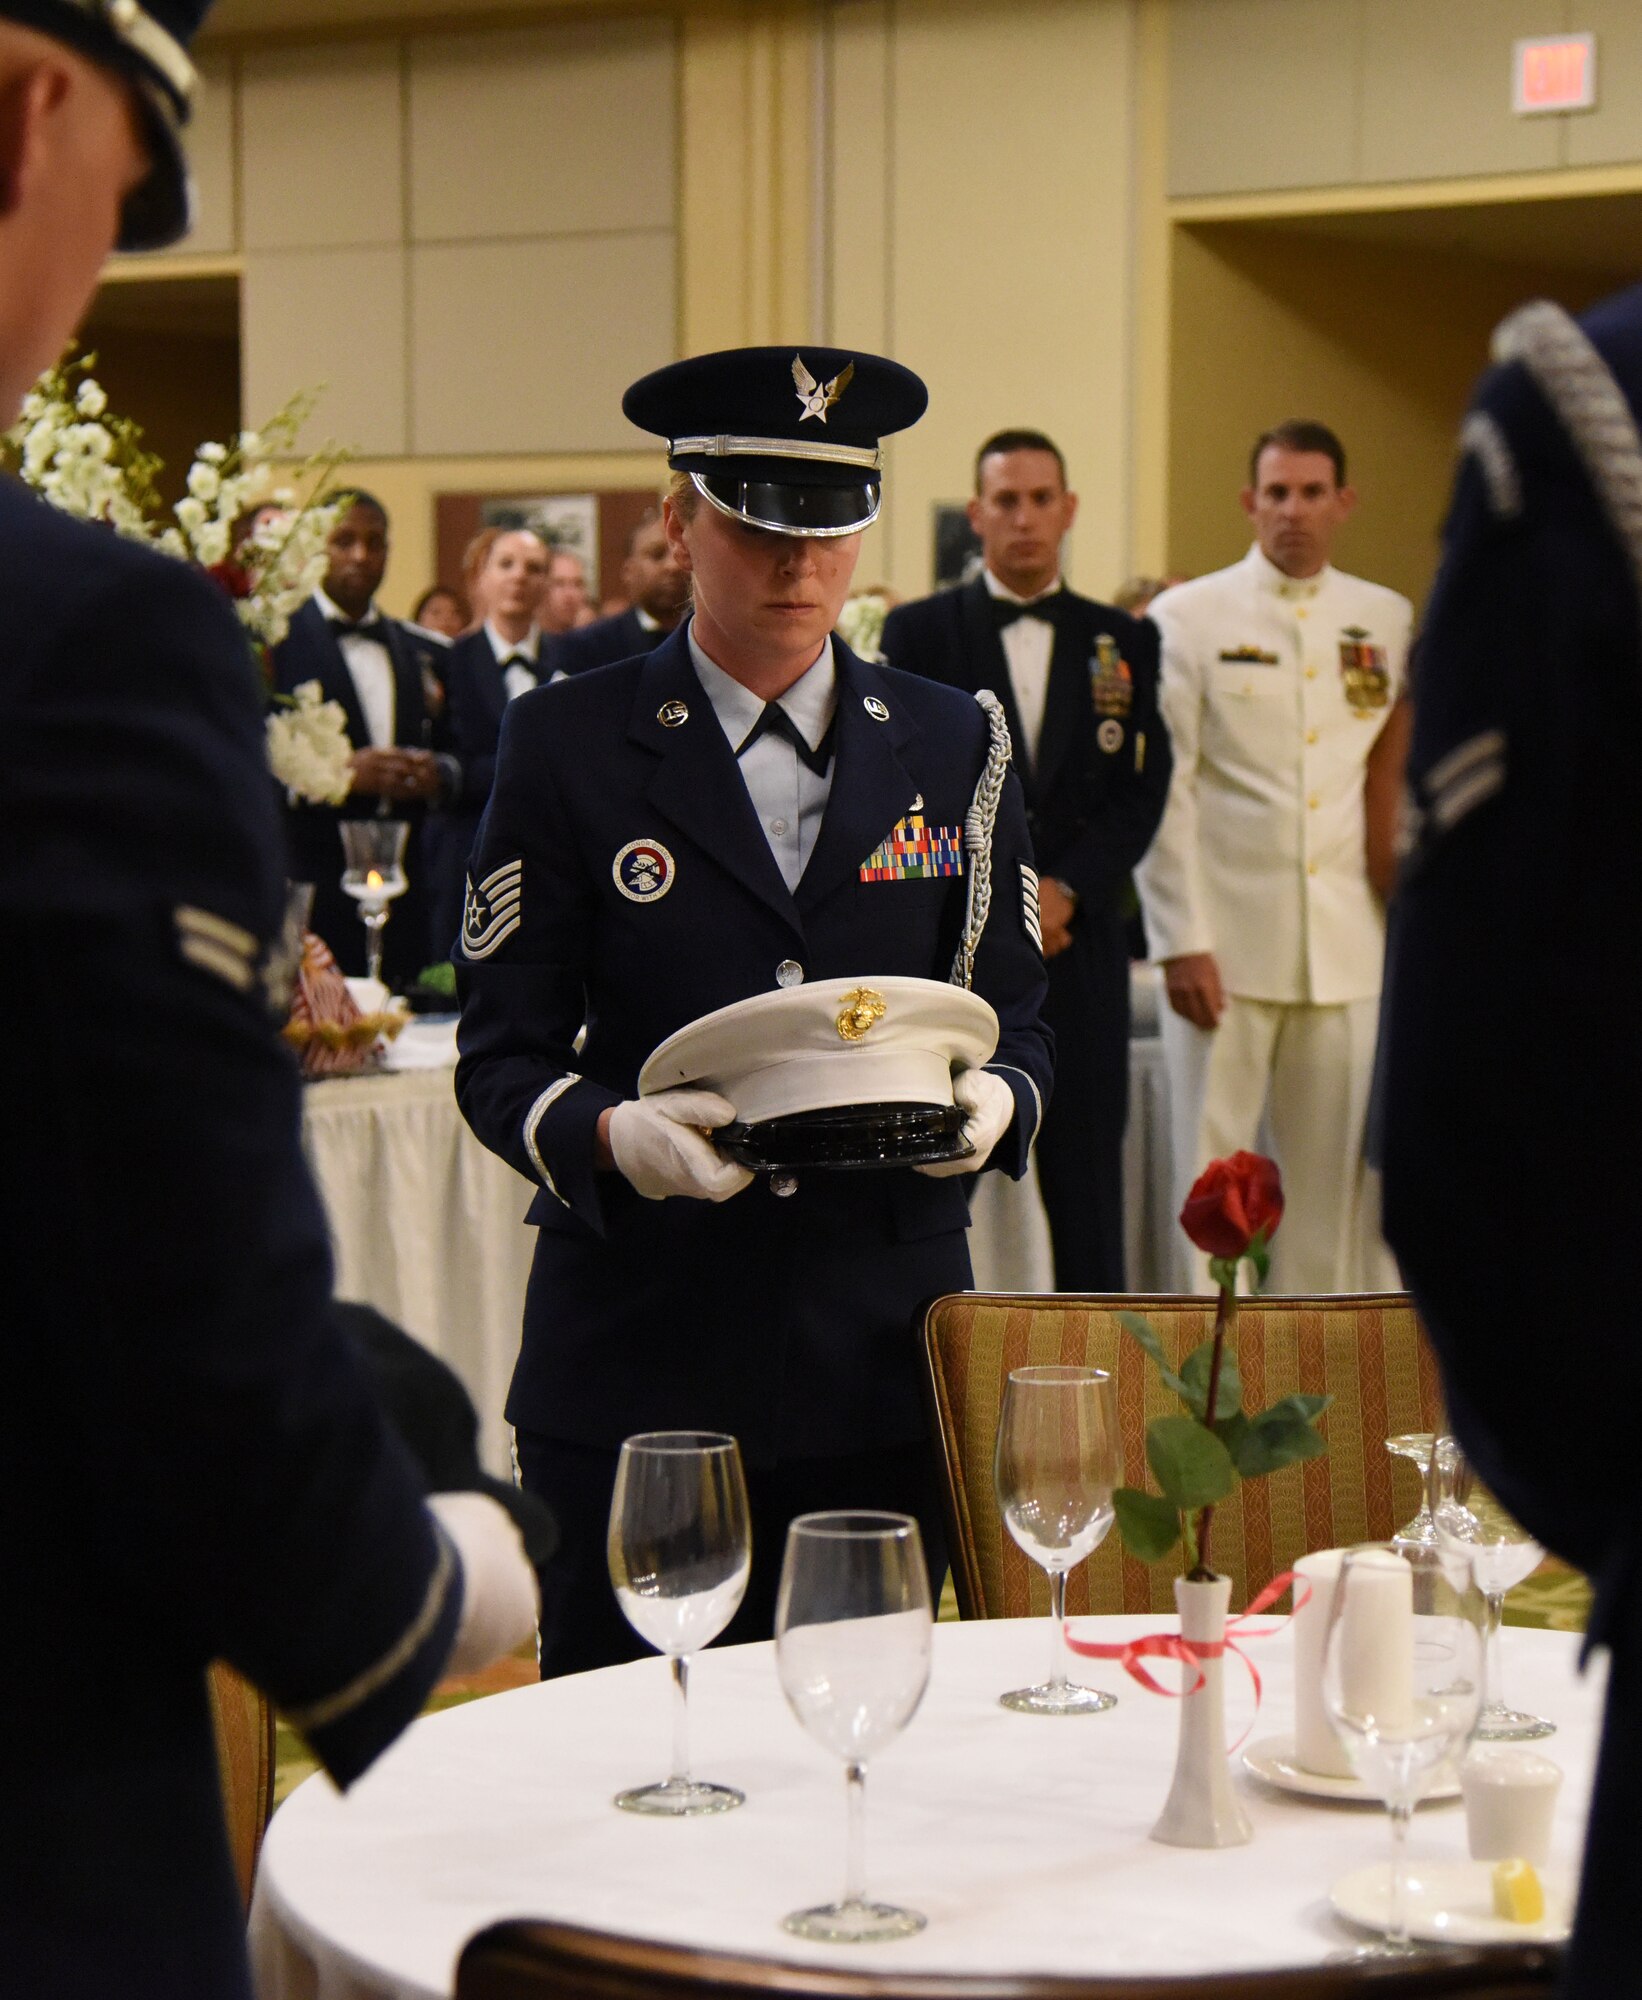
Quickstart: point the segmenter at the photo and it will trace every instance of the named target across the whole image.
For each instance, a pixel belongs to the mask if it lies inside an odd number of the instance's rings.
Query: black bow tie
[[[812,747],[781,705],[774,701],[766,703],[761,715],[739,747],[737,753],[738,759],[764,734],[775,734],[789,743],[801,759],[816,775],[825,777],[832,760],[833,725],[829,725],[819,746]]]
[[[373,641],[379,644],[386,645],[386,621],[378,617],[355,622],[342,618],[331,618],[327,620],[329,628],[337,637],[352,636]]]
[[[501,661],[500,668],[504,676],[512,668],[520,668],[534,676],[538,670],[536,660],[522,653],[514,653]]]
[[[1023,603],[1014,600],[992,597],[990,601],[996,628],[1000,633],[1023,617],[1035,618],[1054,626],[1065,598],[1064,590],[1055,590],[1035,600]]]

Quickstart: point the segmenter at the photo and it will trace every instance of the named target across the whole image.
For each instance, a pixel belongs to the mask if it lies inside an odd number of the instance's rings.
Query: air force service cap
[[[927,387],[913,372],[883,357],[830,347],[786,345],[729,350],[686,359],[645,376],[627,390],[621,407],[631,423],[667,439],[670,466],[687,473],[702,496],[721,513],[773,532],[804,536],[843,536],[867,527],[877,515],[882,490],[881,438],[915,423],[927,407]]]
[[[916,1164],[961,1157],[963,1113],[953,1099],[953,1070],[984,1065],[998,1045],[998,1020],[989,1003],[962,987],[916,977],[823,980],[754,996],[697,1019],[656,1047],[639,1073],[640,1097],[687,1084],[715,1090],[736,1108],[736,1122],[714,1134],[715,1142],[745,1165],[760,1168],[803,1166],[859,1167]]]
[[[189,177],[181,130],[190,116],[198,78],[187,50],[212,0],[0,0],[0,18],[58,40],[118,75],[133,88],[151,161],[150,171],[125,202],[117,247],[126,251],[162,248],[185,235],[191,219]]]

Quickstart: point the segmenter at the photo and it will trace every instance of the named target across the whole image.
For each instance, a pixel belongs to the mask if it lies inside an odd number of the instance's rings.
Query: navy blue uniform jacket
[[[1415,726],[1408,769],[1413,845],[1392,906],[1378,1097],[1386,1230],[1440,1357],[1451,1419],[1491,1488],[1546,1544],[1592,1574],[1598,1587],[1590,1639],[1613,1649],[1604,1734],[1565,1992],[1584,2000],[1636,1990],[1635,1911],[1642,1870],[1642,1500],[1636,1474],[1642,1350],[1637,1321],[1635,1154],[1642,1117],[1642,1055],[1633,1010],[1642,979],[1642,804],[1636,769],[1642,734],[1642,522],[1628,548],[1541,379],[1554,373],[1591,386],[1590,413],[1623,445],[1624,405],[1580,359],[1581,337],[1541,316],[1529,353],[1486,377],[1469,420],[1440,573],[1415,656]],[[1580,324],[1611,368],[1633,418],[1642,411],[1642,287],[1599,306]],[[1635,493],[1642,453],[1621,453]]]
[[[9,482],[0,487],[0,591],[8,610],[0,658],[0,1044],[0,1276],[4,1385],[0,1398],[0,1590],[9,1640],[0,1651],[0,1704],[16,1719],[0,1794],[0,1986],[35,2000],[241,1995],[246,1989],[242,1913],[227,1854],[203,1671],[219,1655],[270,1690],[345,1783],[415,1714],[449,1647],[461,1580],[419,1499],[419,1485],[326,1316],[331,1274],[325,1226],[299,1151],[299,1079],[272,1026],[259,971],[282,922],[284,866],[252,661],[226,599],[182,565],[62,516]]]
[[[457,958],[463,1012],[457,1090],[468,1121],[487,1144],[540,1186],[530,1215],[540,1231],[508,1417],[519,1426],[586,1444],[611,1445],[642,1428],[706,1426],[735,1432],[753,1463],[895,1446],[923,1435],[913,1317],[927,1296],[968,1282],[964,1183],[911,1172],[804,1174],[786,1199],[763,1177],[725,1203],[644,1200],[618,1175],[593,1172],[598,1114],[635,1092],[639,1067],[659,1041],[702,1014],[777,986],[777,967],[791,959],[810,977],[947,976],[962,927],[966,879],[864,883],[861,864],[914,808],[933,826],[961,827],[987,752],[986,717],[966,696],[860,662],[835,640],[838,694],[833,782],[817,845],[795,897],[777,870],[728,743],[695,674],[683,629],[649,655],[533,691],[508,707],[496,780],[471,869],[477,892],[464,933],[485,955]],[[1051,1041],[1040,1021],[1044,964],[1023,912],[1021,872],[1031,859],[1019,789],[1008,779],[997,820],[991,910],[974,984],[1000,1015],[997,1067],[1016,1093],[1016,1116],[992,1160],[1018,1176],[1050,1086]],[[674,861],[668,893],[639,904],[617,887],[616,858],[640,839],[664,846]],[[669,701],[685,704],[688,720],[671,728],[658,719]]]
[[[663,631],[651,631],[641,623],[634,608],[623,611],[545,641],[548,671],[571,676],[651,651],[669,635]]]

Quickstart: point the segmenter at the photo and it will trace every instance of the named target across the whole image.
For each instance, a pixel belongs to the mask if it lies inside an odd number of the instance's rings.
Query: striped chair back
[[[1240,1485],[1215,1514],[1212,1566],[1232,1578],[1233,1609],[1308,1550],[1387,1538],[1419,1508],[1419,1478],[1412,1465],[1387,1454],[1388,1437],[1438,1428],[1441,1399],[1436,1365],[1406,1294],[1260,1299],[1240,1307],[1235,1345],[1250,1411],[1302,1390],[1335,1398],[1319,1425],[1329,1442],[1326,1455]],[[924,1335],[936,1436],[944,1460],[954,1586],[963,1617],[1048,1615],[1048,1579],[1010,1537],[996,1505],[993,1468],[995,1436],[1004,1383],[1013,1367],[1058,1363],[1099,1367],[1115,1375],[1125,1484],[1148,1486],[1144,1429],[1153,1416],[1179,1412],[1181,1406],[1118,1319],[1125,1310],[1146,1316],[1176,1367],[1213,1333],[1215,1302],[1209,1297],[964,1294],[941,1297],[925,1313]],[[1116,1531],[1068,1580],[1069,1613],[1170,1613],[1176,1563],[1144,1564],[1123,1551]]]

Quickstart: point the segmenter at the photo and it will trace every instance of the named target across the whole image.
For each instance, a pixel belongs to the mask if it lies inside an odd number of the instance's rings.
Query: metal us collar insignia
[[[612,865],[612,874],[616,887],[625,898],[637,903],[653,903],[668,893],[676,879],[676,864],[669,850],[656,840],[647,838],[628,843],[617,854]]]
[[[657,711],[657,720],[664,728],[675,729],[683,725],[688,719],[689,713],[687,704],[683,700],[673,699],[664,703]]]
[[[875,696],[868,696],[863,699],[864,709],[870,718],[881,723],[889,721],[889,709],[881,699]]]
[[[820,384],[805,364],[800,354],[795,353],[792,364],[792,374],[798,398],[802,407],[800,422],[814,418],[825,425],[828,409],[839,401],[853,377],[854,363],[850,362],[830,382]]]
[[[520,926],[522,907],[522,857],[502,864],[477,884],[468,877],[461,939],[464,957],[472,962],[490,957]]]
[[[882,996],[873,989],[861,987],[845,995],[843,1009],[835,1023],[838,1034],[844,1041],[852,1043],[861,1041],[887,1013],[887,1005]]]

